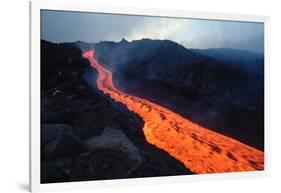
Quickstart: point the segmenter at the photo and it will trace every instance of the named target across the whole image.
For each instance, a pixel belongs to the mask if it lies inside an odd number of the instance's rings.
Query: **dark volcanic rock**
[[[59,124],[48,124],[46,125],[42,125],[41,131],[42,131],[41,137],[42,143],[41,154],[43,158],[47,160],[51,159],[66,158],[72,158],[80,154],[86,150],[86,149],[84,145],[77,136],[75,136],[71,127],[67,125]]]
[[[45,144],[46,143],[58,137],[63,133],[71,134],[73,131],[72,127],[70,125],[62,124],[46,124],[41,126],[41,143]]]
[[[86,153],[79,156],[74,160],[74,168],[72,172],[72,179],[75,180],[106,179],[110,179],[123,178],[128,177],[140,164],[142,159],[140,154],[138,150],[130,140],[126,136],[123,132],[119,130],[106,127],[101,135],[93,138],[87,141],[87,146],[89,150],[89,153]]]
[[[49,183],[64,182],[69,180],[70,179],[70,175],[65,172],[64,170],[57,166],[56,165],[44,162],[42,162],[41,165],[41,183]]]
[[[130,173],[136,169],[141,162],[142,159],[138,150],[134,145],[126,136],[123,132],[119,130],[106,127],[101,135],[93,138],[87,141],[87,145],[93,155],[92,160],[95,166],[95,170],[100,177],[107,178],[116,178],[127,177]],[[122,163],[126,162],[126,164]]]
[[[73,44],[55,44],[45,41],[41,41],[41,49],[42,77],[41,86],[41,183],[48,183],[119,178],[173,175],[189,174],[192,173],[171,156],[146,142],[142,132],[143,122],[140,117],[128,110],[124,105],[114,102],[109,96],[102,93],[97,89],[96,84],[97,71],[90,67],[89,62],[81,57],[81,51]],[[95,45],[87,45],[81,42],[77,45],[84,45],[83,49],[87,49]],[[123,45],[129,44],[123,41]]]
[[[95,151],[97,149],[110,149],[122,151],[123,153],[127,154],[130,159],[135,161],[137,163],[141,161],[141,158],[138,150],[126,136],[123,132],[119,130],[106,127],[103,132],[100,136],[97,136],[87,141],[87,145],[88,147],[91,151]]]
[[[73,168],[71,174],[71,181],[78,181],[91,180],[98,179],[92,162],[92,156],[90,152],[82,154],[74,159]]]

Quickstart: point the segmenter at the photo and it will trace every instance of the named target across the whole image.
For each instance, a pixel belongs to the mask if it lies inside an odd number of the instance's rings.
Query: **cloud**
[[[160,40],[167,39],[176,39],[176,34],[177,34],[184,28],[188,26],[189,22],[185,20],[179,19],[174,19],[168,18],[170,19],[160,18],[151,18],[147,19],[147,18],[141,21],[130,33],[127,37],[128,40],[132,40],[145,38],[156,39],[162,39]]]
[[[145,38],[156,39],[168,39],[179,43],[188,48],[218,48],[222,47],[240,49],[263,52],[263,45],[264,27],[262,23],[250,23],[242,22],[222,21],[208,20],[188,19],[170,18],[152,17],[106,14],[101,14],[77,12],[53,11],[45,10],[41,12],[41,37],[52,42],[71,42],[79,40],[88,42],[111,41],[119,41],[123,38],[133,40]]]

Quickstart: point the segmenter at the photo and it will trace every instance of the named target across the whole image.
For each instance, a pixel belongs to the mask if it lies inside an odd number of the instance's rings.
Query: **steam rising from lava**
[[[94,58],[94,50],[83,52],[83,57],[88,59],[92,67],[98,71],[97,85],[99,90],[106,94],[108,94],[116,101],[122,103],[127,106],[127,108],[141,117],[145,123],[143,130],[145,137],[148,142],[165,151],[181,162],[194,173],[215,173],[226,172],[247,171],[264,170],[264,153],[256,149],[231,138],[202,127],[184,118],[175,112],[144,99],[137,97],[131,96],[119,90],[114,86],[112,78],[112,73],[99,64]]]

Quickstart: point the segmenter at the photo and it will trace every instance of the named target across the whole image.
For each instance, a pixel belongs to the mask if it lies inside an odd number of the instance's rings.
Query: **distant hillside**
[[[193,51],[213,58],[223,63],[230,64],[234,66],[238,67],[248,72],[254,72],[259,74],[263,74],[264,56],[264,54],[260,53],[256,53],[244,50],[240,50],[225,48],[212,48],[210,49],[190,49]]]
[[[209,49],[191,49],[191,50],[208,56],[213,57],[217,59],[234,60],[246,61],[253,60],[263,59],[263,57],[264,57],[262,53],[256,53],[245,50],[241,50],[226,48],[211,48]]]

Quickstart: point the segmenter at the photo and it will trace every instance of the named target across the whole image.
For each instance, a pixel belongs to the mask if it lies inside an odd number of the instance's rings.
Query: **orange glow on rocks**
[[[98,71],[97,85],[99,90],[106,94],[109,94],[115,101],[126,105],[129,110],[139,115],[145,123],[143,129],[146,140],[158,148],[162,149],[181,162],[189,169],[193,172],[201,174],[206,173],[215,173],[230,172],[247,171],[264,170],[264,153],[256,149],[231,138],[202,127],[194,123],[174,112],[168,109],[142,98],[131,96],[119,90],[114,86],[112,78],[112,73],[99,64],[94,58],[94,49],[83,53],[83,57],[89,60],[92,67]]]

